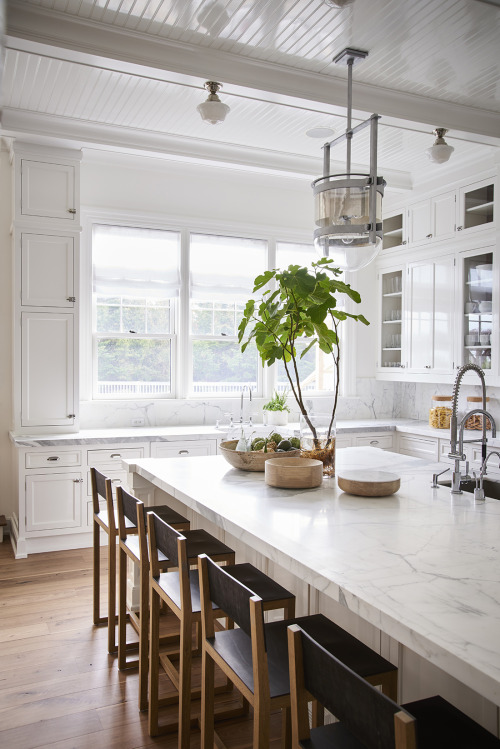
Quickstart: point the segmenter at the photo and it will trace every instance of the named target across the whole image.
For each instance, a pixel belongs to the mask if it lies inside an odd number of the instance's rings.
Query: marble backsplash
[[[214,426],[217,420],[227,424],[231,413],[235,421],[240,418],[241,398],[219,398],[183,400],[105,401],[90,401],[81,403],[81,429],[131,427],[134,420],[143,419],[143,426],[169,426],[192,425]],[[451,395],[452,387],[448,385],[378,381],[372,378],[358,378],[355,396],[340,398],[337,410],[337,419],[409,418],[426,421],[431,403],[431,398],[433,394]],[[254,423],[261,423],[264,399],[255,398],[250,405],[247,396],[244,402],[243,416],[246,421],[251,413]],[[487,407],[500,425],[500,388],[488,388],[489,403]],[[480,386],[461,385],[459,411],[466,410],[466,397],[470,395],[481,395]],[[316,397],[307,399],[317,412],[331,409],[332,398]],[[298,421],[298,411],[290,400],[290,421]]]

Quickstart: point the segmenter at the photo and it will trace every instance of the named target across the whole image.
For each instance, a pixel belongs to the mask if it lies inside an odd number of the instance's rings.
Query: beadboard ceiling
[[[379,169],[393,189],[409,189],[414,182],[483,161],[498,161],[500,152],[500,11],[498,0],[357,0],[339,10],[320,0],[8,0],[6,49],[3,88],[3,133],[8,136],[42,139],[59,144],[152,153],[316,177],[322,171],[321,140],[309,138],[305,131],[316,126],[331,126],[337,135],[346,129],[346,68],[332,63],[333,57],[347,46],[368,50],[368,57],[354,66],[353,103],[356,122],[375,111],[380,114]],[[195,109],[208,96],[202,85],[209,79],[223,83],[220,97],[232,108],[224,124],[214,126],[204,123]],[[448,141],[456,150],[447,165],[430,165],[423,152],[433,143],[432,129],[437,126],[449,127]],[[353,161],[356,168],[366,168],[369,158],[367,131],[354,140]],[[332,155],[342,163],[344,153],[340,148]]]

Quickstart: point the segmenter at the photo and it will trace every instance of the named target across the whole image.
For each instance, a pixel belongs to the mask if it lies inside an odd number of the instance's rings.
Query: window
[[[255,391],[260,391],[260,372],[262,368],[255,347],[249,347],[242,355],[237,339],[238,327],[246,301],[251,297],[255,277],[266,269],[267,242],[259,240],[200,234],[192,234],[190,238],[190,325],[192,388],[193,394],[239,394],[243,386],[248,385]]]
[[[96,225],[93,230],[94,353],[94,398],[152,397],[165,397],[173,392],[173,363],[175,332],[174,320],[175,300],[179,293],[180,281],[179,267],[180,247],[180,233],[149,229]]]
[[[302,392],[332,391],[335,386],[335,375],[332,357],[324,354],[316,347],[307,352],[304,358],[300,359],[300,353],[308,346],[308,341],[304,340],[297,345],[298,356],[297,360]],[[314,246],[305,244],[278,242],[276,248],[276,264],[279,269],[286,269],[290,264],[303,265],[308,265],[321,257]],[[287,377],[284,364],[280,361],[277,366],[276,383],[276,390],[282,392],[290,389],[290,383]]]

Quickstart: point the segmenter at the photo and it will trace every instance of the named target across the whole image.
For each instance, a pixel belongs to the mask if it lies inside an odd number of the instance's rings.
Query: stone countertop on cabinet
[[[165,442],[183,440],[214,439],[224,439],[228,431],[227,426],[218,429],[213,426],[185,425],[181,426],[130,427],[82,430],[78,432],[68,433],[25,435],[17,435],[11,432],[10,437],[15,446],[32,448],[57,446],[61,447],[90,444],[131,443],[144,441],[155,442]],[[449,435],[449,430],[441,430],[430,427],[427,422],[412,419],[380,418],[378,419],[357,419],[337,421],[337,433],[341,434],[392,431],[446,439]],[[291,423],[282,430],[298,432],[299,427],[298,423]],[[254,430],[261,433],[274,427],[256,424]],[[466,439],[480,438],[480,432],[467,431]],[[488,442],[493,446],[500,446],[500,440],[492,439],[489,433]]]

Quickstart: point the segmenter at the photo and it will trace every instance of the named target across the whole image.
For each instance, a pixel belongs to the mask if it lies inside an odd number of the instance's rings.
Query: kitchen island
[[[335,479],[327,479],[316,489],[301,490],[269,488],[264,482],[264,474],[234,470],[221,456],[125,461],[135,493],[149,504],[169,498],[189,513],[194,522],[219,531],[219,536],[235,546],[239,561],[265,559],[268,570],[286,570],[295,582],[300,614],[320,610],[332,616],[331,601],[342,625],[356,621],[369,625],[372,635],[367,637],[366,630],[349,627],[399,665],[402,700],[440,692],[498,735],[498,709],[500,698],[500,502],[491,499],[478,504],[470,494],[452,495],[446,487],[431,489],[432,471],[442,470],[442,464],[429,465],[422,460],[367,447],[337,450],[337,473],[343,469],[374,468],[399,473],[402,485],[396,495],[380,498],[358,498],[340,491]]]

